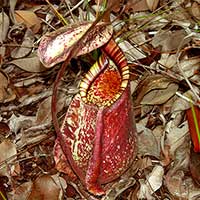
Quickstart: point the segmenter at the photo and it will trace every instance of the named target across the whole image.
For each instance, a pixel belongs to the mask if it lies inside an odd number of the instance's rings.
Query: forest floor
[[[49,2],[44,0],[10,0],[1,2],[0,25],[0,61],[1,65],[0,74],[0,200],[42,200],[73,199],[134,200],[138,199],[183,200],[196,200],[200,199],[200,133],[199,129],[200,121],[200,55],[200,0],[137,0],[117,1],[111,0],[105,1],[95,0],[53,0]],[[87,192],[78,179],[74,180],[56,169],[53,151],[56,138],[56,134],[52,120],[52,111],[51,107],[53,87],[62,62],[50,68],[45,66],[41,63],[37,52],[42,36],[61,28],[64,22],[70,24],[78,24],[82,22],[93,21],[106,10],[106,1],[109,9],[102,19],[110,20],[114,32],[113,37],[126,56],[131,73],[130,80],[132,100],[137,130],[137,155],[131,167],[118,179],[109,184],[109,188],[104,196],[96,197]],[[57,99],[58,120],[61,124],[72,99],[79,91],[79,84],[84,74],[93,63],[95,56],[93,52],[88,54],[72,58],[59,84],[59,93]]]

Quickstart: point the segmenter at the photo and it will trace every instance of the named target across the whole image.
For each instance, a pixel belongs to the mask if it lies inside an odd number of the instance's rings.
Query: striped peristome
[[[120,83],[120,90],[116,92],[116,93],[113,97],[113,98],[108,101],[99,100],[99,103],[97,103],[97,106],[101,107],[108,106],[112,105],[121,95],[123,92],[127,87],[129,80],[130,75],[129,68],[127,64],[127,61],[122,51],[113,39],[111,39],[108,43],[101,47],[102,54],[99,59],[90,69],[85,75],[80,84],[80,94],[83,101],[84,102],[88,104],[94,104],[94,101],[91,97],[89,100],[88,94],[91,84],[97,79],[100,74],[105,73],[105,70],[107,70],[110,64],[111,60],[113,61],[120,75],[120,80],[118,80]],[[112,80],[112,77],[110,77],[110,80]]]
[[[99,74],[108,66],[109,62],[107,58],[104,54],[102,54],[97,62],[95,62],[95,63],[85,75],[81,82],[79,87],[80,89],[80,94],[82,99],[86,104],[87,102],[87,95],[88,89],[90,85]]]

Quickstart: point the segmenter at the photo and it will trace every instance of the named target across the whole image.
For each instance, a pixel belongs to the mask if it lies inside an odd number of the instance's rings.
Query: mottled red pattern
[[[109,108],[105,108],[103,118],[103,127],[101,139],[101,146],[102,144],[100,159],[100,167],[99,165],[100,172],[97,176],[96,182],[100,184],[107,183],[115,179],[121,175],[130,165],[134,159],[136,153],[135,134],[136,130],[135,130],[133,118],[132,113],[132,107],[130,95],[130,88],[128,87],[124,92],[122,96]],[[93,188],[91,189],[87,180],[86,174],[90,173],[90,170],[88,173],[88,167],[91,161],[91,158],[94,152],[94,148],[96,136],[96,125],[98,109],[96,106],[91,106],[86,104],[82,102],[80,95],[78,93],[73,100],[67,112],[62,129],[62,132],[65,139],[66,145],[69,145],[76,165],[83,170],[82,171],[85,178],[82,182],[86,182],[86,186],[89,190],[95,194],[99,194],[100,193]],[[58,148],[58,142],[56,148]]]
[[[111,58],[113,62],[105,62],[101,58],[91,69],[83,79],[80,85],[80,93],[74,97],[68,109],[61,129],[62,135],[56,142],[54,151],[56,164],[57,169],[69,174],[71,176],[72,172],[68,166],[68,161],[73,170],[90,193],[97,195],[105,194],[102,184],[108,183],[116,179],[124,173],[129,167],[135,158],[136,152],[136,131],[132,107],[132,102],[130,92],[129,77],[129,70],[125,56],[114,40],[111,40],[101,48],[105,55],[105,59]],[[59,144],[62,143],[62,148]]]

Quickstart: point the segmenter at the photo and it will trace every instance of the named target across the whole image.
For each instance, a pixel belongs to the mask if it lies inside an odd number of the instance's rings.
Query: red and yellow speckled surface
[[[97,179],[100,184],[104,184],[113,180],[120,176],[130,165],[135,157],[136,150],[135,137],[135,129],[133,121],[132,108],[132,103],[131,105],[129,86],[123,94],[120,99],[116,101],[114,105],[109,108],[105,109],[103,117],[103,124],[104,124],[101,137],[101,144],[100,167],[100,172]],[[71,104],[66,115],[62,129],[62,134],[65,139],[66,145],[69,145],[74,160],[76,165],[81,169],[83,174],[86,179],[86,176],[90,160],[92,156],[95,143],[96,131],[96,125],[98,109],[95,106],[87,105],[82,101],[80,95],[76,95]],[[55,148],[59,148],[57,145]]]
[[[88,102],[84,102],[80,94],[77,94],[72,101],[69,107],[63,123],[61,131],[66,145],[70,147],[70,152],[73,160],[70,164],[76,169],[79,169],[78,175],[89,191],[96,195],[102,195],[104,192],[99,185],[107,183],[117,178],[130,166],[135,157],[136,149],[135,133],[136,131],[133,119],[132,104],[130,93],[130,87],[128,84],[125,90],[121,93],[121,87],[122,79],[119,71],[117,67],[106,62],[101,62],[105,64],[105,69],[94,78],[94,81],[88,84],[87,92],[85,98]],[[62,150],[57,139],[54,152],[57,169],[72,175],[72,172],[67,165],[67,159],[62,155],[66,154]],[[116,95],[118,99],[114,102],[111,100],[116,99]]]

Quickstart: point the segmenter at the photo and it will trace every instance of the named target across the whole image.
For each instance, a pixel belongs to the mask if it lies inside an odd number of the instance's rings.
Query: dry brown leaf
[[[35,121],[35,117],[33,116],[27,116],[18,114],[17,116],[14,114],[10,117],[9,122],[9,126],[10,130],[14,133],[17,133],[19,130],[23,128],[24,129],[31,127]]]
[[[147,4],[146,1],[147,0],[129,0],[127,3],[125,10],[128,15],[130,11],[136,12],[141,11],[145,11],[149,9]]]
[[[137,124],[138,138],[138,152],[140,155],[147,156],[147,155],[152,156],[159,158],[160,154],[160,150],[159,145],[157,141],[155,136],[154,136],[152,131],[144,126],[142,123],[142,122]]]
[[[27,200],[29,193],[30,195],[32,184],[33,184],[32,181],[28,181],[30,182],[26,182],[17,187],[16,189],[9,194],[10,196],[9,200],[10,199],[19,200]]]
[[[200,191],[198,186],[195,185],[193,180],[189,177],[185,177],[183,170],[180,169],[180,170],[175,171],[171,170],[167,173],[165,182],[168,190],[173,196],[179,199],[192,200],[198,200],[200,195]]]
[[[15,17],[17,22],[20,23],[24,23],[28,28],[32,29],[33,33],[37,33],[39,30],[41,26],[41,22],[37,16],[33,11],[23,10],[15,10]]]
[[[172,103],[171,113],[180,113],[181,111],[185,111],[190,108],[190,103],[184,99],[182,98],[177,98],[176,101],[174,101],[173,105]],[[194,94],[189,90],[181,95],[184,95],[182,96],[191,97],[193,99],[195,99]],[[180,122],[179,120],[177,124],[176,122],[176,125],[180,123]]]
[[[5,40],[6,39],[9,28],[9,24],[10,24],[9,18],[6,14],[5,12],[1,12],[0,15],[0,43],[2,44]],[[0,45],[0,64],[1,64],[4,58],[5,52],[6,52],[6,48],[4,46]]]
[[[110,20],[112,21],[113,28],[115,32],[116,32],[120,31],[125,24],[126,23],[122,20],[121,20],[113,14],[111,12],[110,16]]]
[[[36,124],[50,123],[52,119],[51,114],[51,101],[52,97],[50,96],[48,97],[43,101],[40,103],[36,116]]]
[[[192,176],[196,183],[198,183],[200,186],[200,154],[198,153],[196,153],[192,150],[194,149],[191,149],[190,154],[190,169]]]
[[[17,3],[17,0],[9,0],[9,9],[10,7],[9,11],[9,15],[11,20],[12,20],[13,24],[17,23],[16,22],[15,15],[14,11],[15,13],[15,7]]]
[[[148,156],[147,156],[143,158],[139,158],[137,162],[137,163],[139,167],[137,167],[141,170],[145,170],[144,169],[152,167],[153,165],[151,158]]]
[[[0,102],[4,102],[4,101],[6,98],[7,94],[6,93],[6,89],[8,86],[8,79],[4,74],[0,72]]]
[[[23,41],[20,47],[16,47],[11,53],[11,57],[14,58],[21,58],[27,56],[31,51],[34,44],[34,38],[35,40],[33,32],[29,29],[27,29],[26,33],[25,33]]]
[[[131,187],[135,184],[136,180],[134,178],[131,178],[127,179],[122,179],[120,180],[112,186],[112,188],[107,191],[105,196],[101,199],[104,200],[114,200],[122,193],[127,189]]]
[[[6,77],[6,75],[4,73],[0,72],[0,103],[4,103],[14,100],[16,96],[10,88],[8,88],[8,77]]]
[[[188,124],[184,123],[181,127],[174,126],[174,125],[173,121],[170,121],[167,125],[167,133],[166,138],[167,136],[166,143],[166,144],[170,146],[170,155],[173,157],[175,153],[175,151],[182,146],[187,143],[186,139],[188,136]]]
[[[156,10],[157,6],[158,6],[159,0],[146,0],[147,5],[150,11],[152,11]]]
[[[152,44],[154,47],[155,48],[160,46],[162,47],[162,51],[166,52],[170,52],[179,48],[180,44],[184,45],[184,44],[189,42],[188,40],[183,43],[182,43],[185,36],[186,36],[186,32],[183,30],[178,30],[173,32],[171,31],[161,31],[159,32],[153,37]],[[177,39],[174,39],[175,38]]]
[[[127,59],[129,60],[127,61],[134,62],[136,60],[141,59],[146,57],[145,53],[142,53],[144,52],[140,49],[136,48],[133,46],[127,41],[123,41],[119,43],[119,47],[122,49],[125,54]]]
[[[7,35],[7,34],[9,27],[10,21],[9,23],[9,18],[6,14],[5,12],[1,12],[0,15],[0,31],[1,29],[0,34],[0,43],[1,43],[6,39]]]
[[[141,187],[140,185],[140,189],[138,193],[138,199],[146,199],[150,200],[151,199],[153,200],[153,197],[151,195],[156,191],[162,186],[163,177],[164,173],[164,169],[163,167],[159,165],[155,165],[155,166],[152,171],[148,176],[145,182],[144,181],[140,181]]]
[[[12,160],[13,162],[16,158],[15,155],[17,154],[16,145],[14,144],[9,140],[4,140],[4,141],[0,143],[0,153],[1,151],[0,158],[0,163],[3,162],[8,159],[12,158],[13,159],[9,160],[9,164]],[[4,164],[6,165],[2,165],[0,169],[0,175],[3,176],[12,176],[16,175],[16,172],[19,173],[19,164],[12,165]]]
[[[146,94],[144,96],[141,102],[141,104],[151,105],[162,104],[169,100],[172,96],[174,96],[177,91],[179,87],[178,85],[174,83],[170,83],[167,87],[168,88],[163,89],[159,89],[153,90]]]
[[[178,85],[174,84],[171,80],[167,78],[162,75],[156,74],[158,75],[154,75],[148,76],[138,84],[138,86],[135,92],[137,94],[138,94],[136,99],[135,102],[136,105],[141,104],[139,103],[151,105],[152,104],[161,104],[165,102],[174,95],[178,88]],[[162,97],[161,95],[162,93]]]
[[[52,119],[51,108],[51,104],[52,96],[47,97],[44,101],[43,100],[39,106],[36,116],[36,122],[35,122],[37,125],[42,124],[50,123]],[[59,113],[63,108],[65,103],[66,97],[66,95],[62,94],[60,94],[58,98],[59,99],[57,103],[57,109]]]
[[[199,56],[195,56],[197,57],[187,58],[189,59],[184,59],[180,60],[179,67],[182,68],[183,71],[185,76],[191,80],[195,79],[195,75],[198,75],[198,73],[197,73],[199,69],[200,60]],[[194,81],[198,84],[200,84],[200,80],[196,79],[198,80]],[[180,71],[178,68],[174,69],[178,72]]]
[[[44,175],[36,179],[33,183],[32,190],[28,198],[28,200],[49,200],[57,200],[62,199],[62,191],[60,187],[58,186],[50,175]]]
[[[193,2],[191,9],[191,12],[193,16],[199,20],[200,20],[200,6],[197,2]]]
[[[176,65],[176,55],[165,54],[161,54],[161,59],[160,57],[159,64],[163,66],[164,66],[169,69]]]
[[[32,54],[28,57],[17,59],[14,60],[8,63],[9,64],[13,64],[22,69],[29,72],[42,72],[46,70],[46,69],[39,60],[38,56],[35,54],[37,53],[33,54]]]
[[[6,125],[8,124],[4,122],[0,122],[0,138],[1,136],[1,135],[5,135],[9,133],[10,129],[8,125]]]

